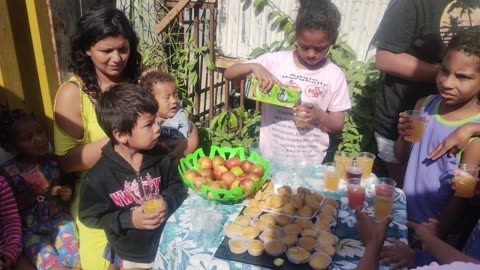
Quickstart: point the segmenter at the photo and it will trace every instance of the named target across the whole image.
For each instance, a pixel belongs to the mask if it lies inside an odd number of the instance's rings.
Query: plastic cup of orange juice
[[[393,179],[382,177],[380,177],[376,182],[374,190],[373,205],[374,203],[374,215],[377,220],[383,220],[391,214],[393,206],[395,189],[396,183]]]
[[[334,161],[336,166],[337,171],[342,179],[347,179],[347,175],[346,168],[350,166],[352,166],[353,159],[351,154],[346,152],[337,152],[334,157]]]
[[[458,169],[454,171],[454,182],[456,191],[455,192],[455,196],[460,197],[466,198],[470,198],[474,197],[475,191],[475,187],[477,182],[477,178],[480,167],[472,164],[459,164]]]
[[[324,185],[325,190],[330,191],[335,191],[338,189],[340,180],[340,176],[336,168],[335,163],[331,162],[329,162],[324,164],[325,170],[324,169],[325,183],[325,187]]]
[[[359,152],[356,157],[357,167],[362,168],[363,172],[361,178],[364,179],[370,177],[375,159],[377,157],[373,154],[368,152]]]
[[[304,111],[299,111],[297,117],[296,115],[295,118],[295,123],[297,127],[306,127],[310,125],[310,122],[304,121],[299,118],[298,116],[299,116],[303,116],[307,113]]]
[[[411,119],[413,128],[409,131],[410,135],[409,136],[405,136],[405,140],[411,142],[416,142],[420,141],[423,133],[426,121],[425,117],[421,115],[421,111],[417,110],[408,110],[404,112],[408,115],[409,120],[410,119]]]
[[[160,209],[161,206],[163,202],[162,196],[159,194],[152,194],[147,196],[142,199],[143,212],[146,214],[150,214],[157,213]]]

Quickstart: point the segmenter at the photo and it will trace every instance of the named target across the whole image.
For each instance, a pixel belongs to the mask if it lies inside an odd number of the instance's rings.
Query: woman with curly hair
[[[54,107],[54,133],[55,153],[63,170],[74,174],[76,179],[74,196],[70,209],[79,229],[80,243],[80,254],[82,266],[85,270],[107,269],[109,262],[103,259],[103,251],[107,243],[104,231],[85,227],[78,219],[78,213],[79,193],[84,173],[96,163],[100,157],[102,147],[107,143],[108,138],[99,126],[95,112],[94,105],[100,93],[107,90],[112,84],[121,83],[136,82],[140,74],[141,62],[141,56],[137,49],[139,41],[131,24],[123,12],[110,7],[86,12],[77,23],[77,28],[71,39],[71,60],[70,69],[74,75],[61,85],[57,94]]]

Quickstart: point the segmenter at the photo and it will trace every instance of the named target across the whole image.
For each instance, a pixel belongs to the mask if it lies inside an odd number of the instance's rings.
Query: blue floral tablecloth
[[[263,269],[258,266],[220,259],[213,256],[224,238],[223,227],[225,223],[232,223],[239,214],[244,206],[240,204],[234,205],[221,204],[205,200],[197,194],[190,190],[189,196],[178,210],[169,218],[162,234],[155,261],[154,269],[220,269],[224,270],[233,269]],[[328,269],[355,269],[358,262],[365,251],[355,227],[356,221],[353,211],[349,208],[345,187],[343,183],[337,192],[323,192],[327,196],[335,198],[340,203],[335,233],[340,239],[336,246],[336,253],[331,264]],[[392,216],[394,219],[390,225],[388,232],[388,237],[393,237],[407,243],[407,229],[404,223],[406,219],[406,199],[402,190],[396,189],[394,205]],[[363,210],[373,217],[372,189],[368,187]],[[322,186],[318,179],[310,179],[310,181],[305,181],[303,185],[310,188]],[[388,269],[386,266],[380,269]]]

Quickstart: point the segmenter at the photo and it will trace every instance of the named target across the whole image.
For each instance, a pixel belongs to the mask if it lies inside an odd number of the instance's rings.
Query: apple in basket
[[[225,160],[222,156],[217,155],[212,158],[212,160],[213,168],[215,169],[217,167],[221,166],[225,166],[226,161]]]
[[[213,163],[211,159],[207,156],[203,156],[198,159],[198,163],[199,169],[212,169],[213,167]]]
[[[201,176],[208,177],[206,178],[213,179],[214,177],[214,173],[212,169],[208,169],[204,168],[205,169],[201,169],[200,172]]]
[[[262,177],[264,173],[264,169],[263,165],[259,164],[254,164],[250,169],[249,173],[253,173],[261,177]]]
[[[230,189],[231,184],[236,180],[236,178],[235,174],[229,171],[223,173],[221,177],[221,181],[223,182],[227,189]]]
[[[215,167],[213,171],[214,177],[217,180],[221,180],[224,173],[229,171],[225,166],[221,165],[216,167]]]
[[[241,163],[240,159],[237,157],[230,157],[226,162],[226,166],[229,170],[233,167],[235,166],[239,166]]]
[[[192,181],[195,187],[198,191],[201,191],[203,185],[206,184],[211,181],[211,180],[207,178],[202,176],[199,176],[195,178],[194,177],[193,181]]]
[[[254,164],[254,163],[248,160],[245,160],[241,162],[240,166],[246,174],[247,173],[248,173],[250,169]]]
[[[222,189],[224,188],[224,184],[222,182],[218,181],[211,181],[206,184],[213,189]],[[207,196],[211,199],[215,199],[214,195],[210,192],[208,192]]]
[[[236,176],[238,176],[244,173],[244,172],[240,166],[234,166],[230,169],[230,173],[231,172]]]
[[[191,181],[192,181],[197,177],[201,176],[201,175],[197,170],[191,169],[192,170],[187,170],[184,175],[185,179],[187,179]]]
[[[252,186],[255,182],[251,179],[247,177],[245,178],[244,178],[240,181],[239,185],[242,189],[244,193],[248,192],[251,188]]]

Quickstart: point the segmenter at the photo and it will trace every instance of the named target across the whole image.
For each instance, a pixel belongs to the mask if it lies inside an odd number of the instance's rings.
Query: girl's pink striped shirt
[[[0,256],[5,256],[12,262],[16,261],[22,249],[21,236],[22,235],[21,228],[21,223],[16,201],[10,187],[4,178],[0,176]]]

